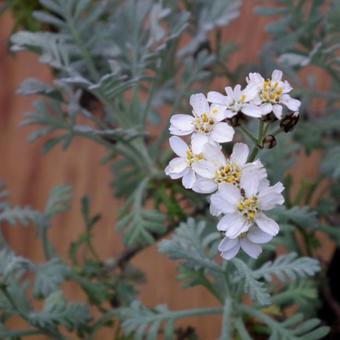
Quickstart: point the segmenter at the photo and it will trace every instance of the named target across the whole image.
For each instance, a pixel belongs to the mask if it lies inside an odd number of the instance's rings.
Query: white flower
[[[172,149],[178,157],[171,160],[168,165],[165,169],[165,173],[173,179],[177,179],[182,178],[182,183],[185,188],[190,189],[194,184],[196,180],[196,175],[192,168],[192,165],[199,160],[203,159],[203,155],[194,153],[190,147],[180,138],[176,136],[172,136],[174,137],[170,137],[169,142]]]
[[[220,105],[226,109],[227,117],[230,118],[241,112],[248,116],[258,118],[262,116],[262,112],[260,108],[254,104],[250,103],[258,94],[257,85],[253,84],[249,84],[246,88],[242,90],[240,85],[236,85],[233,90],[230,86],[225,88],[226,96],[214,91],[208,92],[208,101],[214,104]]]
[[[219,244],[218,249],[221,253],[221,255],[225,260],[229,260],[236,256],[240,249],[241,249],[247,254],[251,257],[256,259],[260,255],[262,251],[261,245],[268,242],[272,240],[273,236],[264,232],[256,226],[252,226],[247,233],[245,233],[236,238],[232,239],[225,237],[223,239]]]
[[[257,95],[252,101],[252,103],[259,106],[263,115],[273,112],[275,116],[279,119],[281,119],[283,114],[283,105],[285,105],[289,110],[293,111],[297,111],[302,103],[299,100],[292,98],[288,93],[293,89],[287,81],[282,81],[282,71],[278,70],[274,70],[270,79],[265,80],[260,74],[256,73],[250,73],[247,78],[248,85],[255,86],[257,87]]]
[[[217,190],[218,186],[223,183],[230,183],[234,185],[242,187],[245,177],[252,176],[261,179],[267,176],[265,169],[259,161],[247,163],[249,153],[249,149],[247,145],[242,143],[236,143],[231,154],[229,159],[226,159],[222,151],[220,146],[214,146],[207,144],[203,149],[203,159],[193,164],[194,171],[200,176],[195,183],[193,187],[193,190],[200,193],[211,193]]]
[[[279,182],[273,186],[269,186],[268,180],[260,180],[254,176],[244,176],[243,184],[240,189],[231,184],[221,184],[217,193],[211,195],[211,207],[210,212],[216,216],[223,214],[224,216],[220,220],[217,226],[217,229],[225,232],[226,237],[233,239],[246,232],[255,224],[264,232],[274,237],[279,231],[279,226],[275,221],[266,216],[263,212],[273,209],[277,205],[283,204],[284,199],[281,193],[284,189],[283,185]]]
[[[170,120],[170,133],[179,136],[192,134],[192,148],[195,153],[199,153],[202,152],[203,146],[208,143],[223,143],[232,141],[234,134],[234,130],[227,122],[222,122],[227,116],[224,108],[217,105],[209,105],[209,104],[204,94],[200,93],[201,94],[195,94],[190,97],[190,104],[193,109],[193,115],[179,114],[173,115]]]

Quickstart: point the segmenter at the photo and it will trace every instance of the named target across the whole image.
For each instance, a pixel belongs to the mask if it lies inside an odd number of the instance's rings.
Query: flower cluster
[[[185,114],[174,114],[170,120],[170,132],[173,136],[169,138],[170,145],[177,157],[171,160],[164,172],[173,179],[182,179],[182,183],[185,188],[203,194],[209,194],[210,210],[211,214],[220,218],[216,228],[225,236],[218,247],[222,257],[227,260],[233,258],[241,249],[251,257],[257,258],[262,251],[261,245],[270,241],[280,231],[277,223],[264,213],[285,202],[281,192],[285,189],[280,182],[271,186],[267,178],[267,171],[259,160],[253,160],[250,154],[248,145],[241,143],[235,143],[232,152],[228,158],[224,155],[221,144],[233,141],[235,130],[229,123],[229,119],[237,115],[242,115],[263,120],[270,114],[275,116],[279,120],[283,132],[287,130],[287,120],[298,117],[299,101],[288,94],[292,89],[288,82],[282,80],[282,71],[274,70],[270,79],[264,79],[259,73],[250,73],[246,80],[247,84],[243,90],[240,85],[225,88],[226,95],[213,91],[208,93],[207,98],[203,93],[195,94],[190,97],[190,104],[193,110],[191,115]],[[178,136],[191,136],[189,145]]]

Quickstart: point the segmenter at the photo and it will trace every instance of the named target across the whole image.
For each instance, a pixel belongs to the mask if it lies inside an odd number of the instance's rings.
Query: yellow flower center
[[[263,87],[261,90],[259,95],[261,100],[264,102],[266,102],[274,104],[279,102],[281,98],[283,90],[283,88],[279,86],[278,82],[276,82],[272,83],[271,80],[265,80],[264,83]]]
[[[186,152],[186,161],[188,165],[189,166],[191,166],[194,162],[204,159],[203,154],[193,154],[193,153],[189,147]]]
[[[207,114],[208,113],[204,113],[200,116],[196,116],[194,120],[193,119],[193,124],[196,131],[197,132],[205,133],[209,133],[212,129],[215,123],[214,119]]]
[[[231,163],[227,163],[225,166],[221,167],[216,171],[215,176],[215,182],[219,184],[220,183],[230,183],[236,185],[238,185],[240,181],[240,171],[239,167],[235,164]]]
[[[249,198],[243,198],[239,203],[237,207],[238,211],[242,213],[243,217],[249,221],[249,222],[253,222],[253,221],[258,210],[258,201],[256,196],[253,196]]]

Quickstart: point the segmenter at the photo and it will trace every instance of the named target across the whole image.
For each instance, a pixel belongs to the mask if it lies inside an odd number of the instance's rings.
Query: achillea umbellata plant
[[[339,59],[337,55],[340,15],[339,2],[276,0],[271,8],[257,7],[258,14],[276,17],[267,29],[273,39],[262,47],[261,61],[258,65],[243,64],[235,71],[228,68],[228,58],[236,48],[232,41],[221,41],[221,30],[240,15],[241,1],[229,0],[200,1],[102,0],[40,0],[32,16],[44,32],[20,31],[11,36],[12,51],[31,51],[53,70],[54,82],[46,84],[36,79],[26,79],[17,92],[23,95],[41,95],[22,123],[38,127],[28,140],[44,139],[43,152],[48,152],[57,145],[67,148],[75,138],[88,138],[108,151],[104,161],[112,170],[114,195],[126,201],[115,226],[124,236],[125,251],[115,258],[100,259],[92,242],[100,216],[92,213],[89,196],[82,199],[83,233],[70,244],[68,260],[56,253],[48,233],[55,216],[66,211],[72,196],[71,188],[64,186],[52,189],[43,212],[10,205],[3,190],[0,214],[1,223],[35,225],[47,261],[38,264],[18,255],[2,236],[0,256],[0,338],[19,339],[31,335],[44,335],[51,339],[98,339],[98,330],[108,328],[113,339],[183,339],[186,332],[189,339],[199,338],[194,329],[182,332],[176,325],[176,320],[193,316],[222,315],[220,339],[323,339],[329,332],[329,327],[339,324],[338,305],[328,273],[333,266],[318,260],[318,249],[322,246],[317,233],[324,233],[339,244],[340,152],[339,148],[340,112],[336,102],[339,88]],[[173,311],[164,306],[146,307],[138,300],[137,285],[143,281],[143,273],[130,265],[130,260],[142,250],[160,240],[160,254],[178,262],[179,277],[186,288],[201,285],[216,298],[219,306]],[[298,191],[292,191],[293,179],[289,170],[303,150],[308,153],[317,148],[321,156],[319,177],[295,183]],[[75,282],[87,297],[86,301],[70,301],[65,298],[61,287],[64,281]],[[332,84],[326,92],[318,91],[312,71],[318,68],[325,70]],[[7,322],[16,316],[26,322],[27,328],[12,329]],[[320,198],[316,196],[320,181],[327,177],[327,194]],[[322,99],[324,106],[322,114],[313,110],[311,97]],[[223,77],[225,92],[210,85],[216,77]],[[302,81],[297,71],[311,66],[307,81]],[[168,124],[160,119],[166,111],[171,112]],[[82,249],[89,255],[80,259],[78,252]],[[278,254],[275,250],[279,244],[286,252]],[[312,197],[317,204],[310,208]],[[20,24],[32,21],[20,19]]]

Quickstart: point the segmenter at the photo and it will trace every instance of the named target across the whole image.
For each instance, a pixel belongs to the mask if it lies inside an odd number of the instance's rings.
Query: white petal
[[[260,196],[262,191],[270,187],[270,183],[268,179],[267,178],[263,178],[260,182],[258,189],[259,195]]]
[[[243,229],[244,223],[244,219],[243,219],[241,214],[237,212],[229,214],[230,213],[228,213],[222,217],[222,218],[217,225],[217,229],[220,231],[230,231],[229,233],[233,235],[238,233],[238,231]],[[227,234],[225,235],[231,238],[235,238],[236,237],[231,237]]]
[[[243,167],[247,161],[249,153],[249,148],[246,144],[242,143],[236,143],[233,148],[230,158],[231,163],[236,163],[239,167]]]
[[[264,214],[263,213],[259,213],[255,215],[255,221],[258,227],[264,232],[270,235],[274,236],[278,234],[279,230],[279,225],[273,220],[269,218]]]
[[[288,81],[284,81],[281,85],[282,89],[283,87],[283,92],[284,94],[289,93],[292,89],[292,88]]]
[[[252,117],[258,118],[262,116],[262,111],[257,105],[251,104],[244,104],[242,107],[241,111],[246,115]]]
[[[190,105],[192,106],[193,110],[196,115],[200,116],[204,113],[208,114],[210,110],[208,101],[207,100],[204,94],[200,93],[196,94],[191,95],[190,100]]]
[[[263,82],[264,80],[264,78],[258,73],[249,73],[248,77],[246,77],[246,80],[248,84],[250,83],[259,84]]]
[[[292,111],[297,111],[299,108],[301,104],[302,103],[298,100],[291,97],[287,94],[284,94],[281,99],[281,102],[285,105]]]
[[[180,157],[186,158],[186,153],[188,149],[188,147],[186,143],[180,138],[176,136],[173,136],[169,138],[169,142],[171,149]]]
[[[235,205],[226,200],[224,196],[223,196],[218,192],[212,195],[211,194],[210,200],[211,204],[210,206],[212,214],[212,215],[217,216],[221,214],[231,213],[235,212]]]
[[[222,218],[220,222],[217,226],[218,230],[222,230],[225,231],[225,236],[229,238],[233,239],[237,237],[241,234],[248,231],[251,225],[244,220],[242,215],[238,212],[231,214],[227,214]]]
[[[263,115],[264,115],[268,114],[272,112],[272,105],[268,103],[264,104],[263,103],[260,107],[262,114]]]
[[[273,106],[273,112],[276,117],[276,118],[280,120],[282,117],[282,113],[283,107],[280,105],[276,105],[278,104],[274,105]]]
[[[170,176],[173,174],[179,174],[184,171],[187,167],[187,164],[184,158],[177,157],[173,159],[169,162],[169,163],[165,170],[165,173]]]
[[[231,184],[227,183],[221,183],[219,187],[219,192],[223,197],[226,201],[228,201],[230,205],[236,206],[239,202],[241,198],[241,194],[239,189],[235,186]]]
[[[215,141],[219,143],[223,143],[232,141],[235,132],[234,130],[228,123],[222,122],[218,122],[214,127],[211,133],[211,138]]]
[[[219,122],[225,119],[228,115],[226,112],[226,107],[221,105],[213,104],[212,104],[210,108],[210,116],[213,117],[213,118],[215,122]]]
[[[258,190],[259,184],[262,178],[263,177],[260,177],[256,171],[245,171],[241,173],[240,183],[240,187],[245,190],[246,197],[250,197],[256,194]]]
[[[230,239],[226,237],[224,237],[221,242],[220,242],[218,246],[218,250],[221,252],[228,251],[230,250],[239,244],[239,240],[237,239]]]
[[[194,133],[191,137],[191,147],[194,154],[198,154],[202,153],[204,145],[208,143],[209,139],[207,135],[202,133]]]
[[[215,164],[206,160],[199,160],[201,161],[194,162],[192,165],[193,170],[199,175],[205,178],[212,179],[214,178],[217,168]]]
[[[222,252],[221,255],[225,260],[229,260],[235,257],[239,251],[240,249],[240,244],[239,242],[236,246],[231,249],[227,251]]]
[[[268,242],[272,240],[273,236],[262,231],[262,230],[255,226],[253,226],[249,231],[247,235],[247,238],[252,242],[258,244],[263,244]]]
[[[207,97],[209,102],[213,103],[214,104],[219,104],[225,107],[226,105],[227,107],[230,103],[230,101],[227,96],[225,96],[218,92],[214,91],[209,91]]]
[[[243,238],[240,240],[240,244],[241,248],[246,254],[255,259],[260,255],[262,251],[262,247],[249,241],[247,238]]]
[[[226,118],[231,118],[235,116],[235,114],[236,116],[238,112],[227,109],[225,112]]]
[[[170,119],[170,124],[171,124],[169,129],[171,134],[180,135],[186,135],[192,133],[194,129],[193,122],[194,117],[190,115],[180,114],[174,114]]]
[[[235,97],[234,92],[232,88],[233,87],[227,86],[229,87],[225,87],[225,91],[228,97],[228,100],[231,102],[235,100]]]
[[[272,186],[268,187],[264,186],[260,189],[263,189],[258,193],[259,206],[261,210],[269,210],[273,209],[276,205],[280,205],[284,203],[284,198],[282,194],[281,194],[284,189],[283,184],[279,182]]]
[[[275,69],[272,73],[272,75],[271,79],[274,81],[281,81],[282,77],[282,71],[276,69],[276,71]]]
[[[241,97],[242,93],[241,88],[241,86],[242,85],[238,84],[234,87],[234,98],[238,101]]]
[[[207,144],[203,147],[203,154],[205,159],[215,164],[216,164],[217,167],[220,167],[226,164],[226,160],[224,155],[219,144],[209,144],[211,143]]]
[[[265,168],[263,167],[262,163],[258,160],[255,161],[251,163],[247,163],[243,168],[241,174],[241,176],[256,176],[254,177],[258,178],[259,182],[257,190],[259,193],[260,189],[260,186],[263,181],[267,176],[267,172]]]
[[[217,190],[217,185],[214,180],[200,177],[196,179],[195,183],[192,188],[192,190],[198,193],[206,194],[211,193]]]
[[[193,186],[195,182],[196,178],[196,176],[193,170],[191,169],[189,169],[188,173],[183,176],[182,181],[183,186],[187,189],[191,189]]]
[[[243,91],[243,95],[246,97],[246,102],[253,100],[257,95],[258,93],[258,86],[254,84],[248,84]]]

